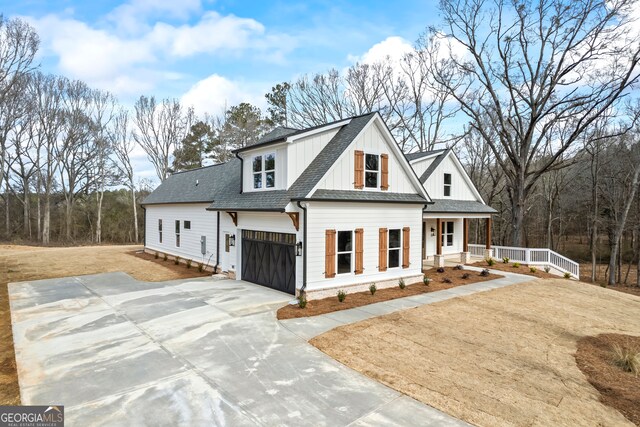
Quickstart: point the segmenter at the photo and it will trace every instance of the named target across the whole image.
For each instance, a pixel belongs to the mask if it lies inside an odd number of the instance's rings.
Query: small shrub
[[[439,273],[444,273],[445,271],[444,267],[439,267],[436,271]]]
[[[198,270],[199,272],[203,272],[204,270],[204,264],[202,263],[198,263]]]
[[[493,258],[490,258],[486,259],[486,261],[489,266],[493,266],[495,264],[495,260]]]
[[[174,262],[175,265],[179,265],[180,259],[178,256],[176,256]]]
[[[489,276],[490,273],[488,269],[483,269],[480,274],[481,276],[485,277]]]
[[[339,301],[339,302],[343,302],[345,300],[346,296],[346,292],[342,290],[341,290],[337,292],[337,297]]]
[[[157,252],[155,252],[154,259],[158,259],[159,257],[159,253]]]
[[[463,270],[464,268],[464,266],[460,264],[456,265],[454,268],[457,270]]]
[[[461,276],[463,280],[464,279],[468,279],[470,278],[470,274],[469,273],[465,273]]]
[[[545,272],[548,273],[550,272],[551,268],[549,266],[545,266],[544,269]]]
[[[168,260],[168,255],[165,253],[163,256],[163,260],[166,261]]]
[[[569,272],[565,272],[564,274],[564,278],[566,279],[570,279],[571,278],[571,274]]]
[[[401,289],[405,289],[406,285],[404,279],[402,278],[400,278],[398,284],[399,288]]]
[[[452,283],[451,279],[447,278],[444,278],[443,281],[444,283],[448,283],[448,284]]]
[[[369,290],[372,296],[374,295],[377,290],[377,288],[375,284],[371,284],[369,288]]]
[[[189,270],[191,268],[192,264],[192,260],[188,259],[186,261],[186,266]]]
[[[637,377],[640,373],[640,349],[633,349],[626,346],[621,346],[617,344],[613,344],[613,362],[622,369],[626,372],[631,372]]]
[[[429,277],[425,276],[424,275],[423,280],[424,285],[429,286],[431,279]]]
[[[299,308],[303,309],[306,307],[307,303],[306,297],[304,296],[300,296],[298,299],[298,304]]]
[[[606,288],[607,287],[607,283],[604,283],[604,282],[600,284],[601,287]]]
[[[535,273],[537,272],[537,268],[533,266],[529,268],[529,269],[531,273]]]
[[[503,257],[503,263],[507,264],[509,263],[510,259],[509,257]]]
[[[518,268],[520,267],[520,263],[518,262],[516,262],[512,264],[513,269],[514,268]]]

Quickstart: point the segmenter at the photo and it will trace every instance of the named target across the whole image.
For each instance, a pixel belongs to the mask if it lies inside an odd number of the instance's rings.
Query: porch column
[[[492,219],[493,218],[489,217],[486,220],[486,237],[484,255],[484,259],[488,259],[493,257],[493,251],[491,247],[491,241],[492,223]]]
[[[471,255],[469,251],[468,245],[469,225],[468,219],[464,217],[463,222],[463,250],[461,253],[461,261],[460,259],[461,264],[468,264],[471,260]]]
[[[444,257],[442,254],[442,226],[443,224],[440,218],[436,218],[436,230],[437,228],[436,237],[436,255],[434,255],[434,268],[444,267],[445,263],[444,262]]]

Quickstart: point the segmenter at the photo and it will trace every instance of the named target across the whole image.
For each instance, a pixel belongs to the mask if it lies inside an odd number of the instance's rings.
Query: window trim
[[[158,219],[158,227],[159,239],[159,243],[162,244],[163,242],[163,233],[162,226],[163,228],[163,223],[162,219]]]
[[[336,230],[336,246],[335,255],[336,261],[335,276],[345,276],[350,274],[353,275],[355,269],[354,265],[355,259],[355,232],[352,228],[348,230]],[[347,232],[351,233],[351,247],[350,251],[339,251],[339,237],[341,232]],[[342,254],[350,254],[350,267],[348,272],[339,273],[339,256]]]
[[[446,248],[454,247],[455,245],[455,221],[443,221],[442,224],[443,229],[444,229],[442,233],[442,240],[441,245],[443,248],[448,247]],[[448,233],[448,224],[451,223],[452,225],[452,232]],[[451,243],[449,246],[448,241],[448,236],[451,236]]]
[[[363,170],[364,176],[363,182],[365,190],[371,190],[380,189],[381,181],[381,154],[376,152],[368,151],[364,151],[364,165]],[[375,170],[367,168],[367,155],[377,156],[377,169]],[[367,186],[367,173],[376,173],[376,186]]]
[[[444,173],[443,178],[443,196],[446,197],[451,197],[452,183],[452,174],[450,173]],[[447,185],[447,179],[446,179],[448,175],[449,179],[449,183]],[[448,193],[447,195],[447,191],[448,189]]]
[[[276,162],[277,160],[276,151],[253,155],[251,159],[251,174],[253,185],[253,191],[267,191],[276,189]],[[266,169],[266,158],[269,156],[273,156],[273,169]],[[267,186],[267,174],[272,172],[273,176],[273,186]],[[254,164],[257,158],[260,158],[260,171],[254,171]],[[260,187],[256,187],[256,176],[260,176]]]
[[[397,228],[389,228],[387,231],[387,269],[399,269],[402,267],[403,231],[403,227]],[[392,248],[390,246],[391,241],[390,236],[391,231],[398,231],[399,237],[398,241],[400,246]],[[398,265],[391,267],[390,257],[391,251],[398,251]]]

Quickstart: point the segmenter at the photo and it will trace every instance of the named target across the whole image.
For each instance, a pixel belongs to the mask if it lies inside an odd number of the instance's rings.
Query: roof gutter
[[[291,200],[295,202],[306,202],[310,201],[321,202],[333,202],[356,203],[387,203],[400,204],[427,205],[434,204],[434,201],[404,201],[382,200],[353,200],[334,198],[312,198],[292,198]]]
[[[222,211],[237,212],[235,211],[242,212],[276,212],[281,213],[285,212],[285,208],[274,208],[270,209],[256,208],[245,208],[223,207],[208,207],[204,210],[211,211]]]

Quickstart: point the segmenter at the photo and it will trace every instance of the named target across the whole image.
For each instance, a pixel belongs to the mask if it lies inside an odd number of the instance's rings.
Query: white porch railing
[[[493,257],[498,259],[509,258],[511,262],[520,262],[525,264],[548,265],[561,271],[570,273],[575,278],[579,278],[579,264],[563,256],[552,250],[544,248],[526,248],[499,246],[492,246],[493,252]],[[471,254],[475,256],[484,256],[485,245],[475,244],[469,244],[468,247]]]

